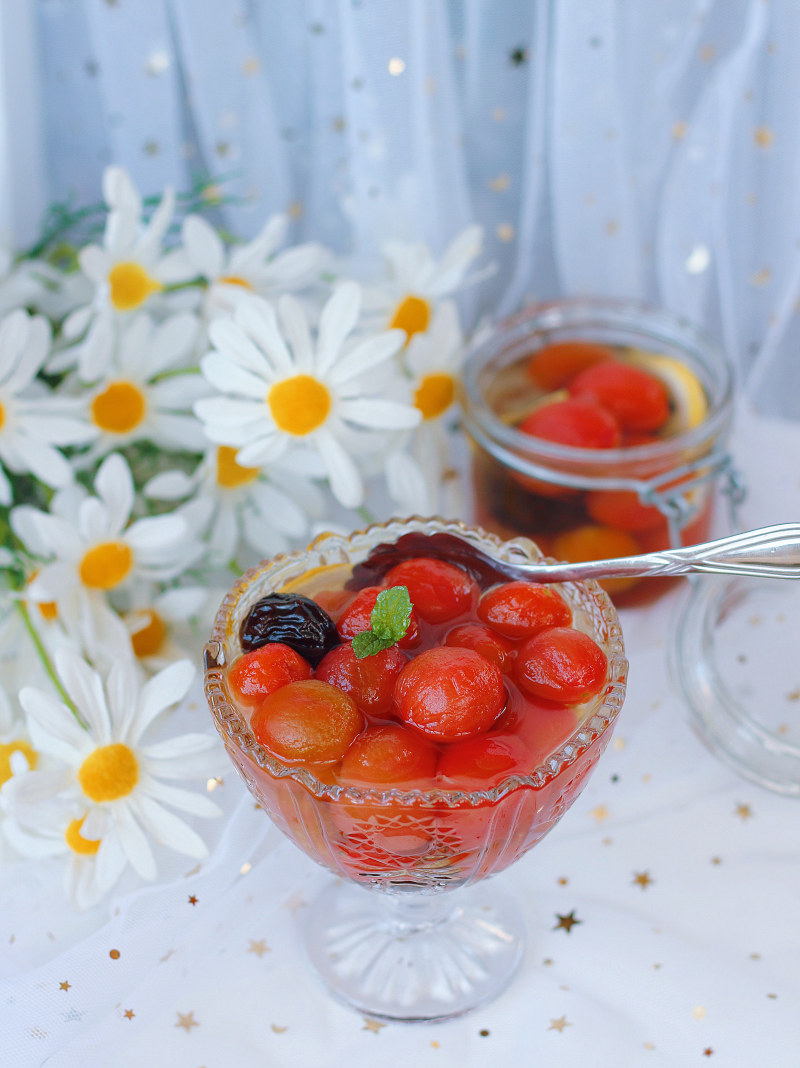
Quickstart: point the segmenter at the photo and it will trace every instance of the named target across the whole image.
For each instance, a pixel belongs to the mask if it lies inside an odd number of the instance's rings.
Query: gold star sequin
[[[194,906],[198,903],[198,898],[194,895],[190,895],[188,898],[188,903]]]
[[[682,120],[677,120],[672,127],[672,136],[674,140],[682,140],[686,135],[688,131],[688,124]]]
[[[771,270],[767,267],[763,267],[760,271],[756,272],[749,277],[750,284],[756,287],[761,287],[767,284],[771,279]]]
[[[219,140],[215,146],[215,151],[218,156],[222,158],[227,157],[230,153],[231,149],[231,145],[229,141]]]
[[[560,1033],[563,1032],[564,1028],[572,1025],[566,1018],[564,1014],[559,1018],[556,1019],[550,1018],[550,1024],[547,1030],[556,1030]]]
[[[295,200],[294,202],[290,203],[287,209],[288,216],[293,219],[298,219],[303,215],[304,207],[302,203]],[[261,807],[257,805],[256,807]]]
[[[508,174],[500,174],[487,182],[489,187],[489,188],[496,192],[502,192],[508,189],[510,185],[510,178]]]
[[[191,870],[184,873],[184,878],[189,878],[200,872],[202,866],[199,862]]]
[[[158,142],[154,140],[149,140],[144,143],[143,148],[144,153],[149,156],[157,156],[160,152],[160,146]]]
[[[655,1045],[651,1042],[645,1042],[643,1045],[646,1050],[651,1051],[655,1050]]]
[[[619,224],[617,220],[613,219],[608,219],[605,225],[605,232],[610,236],[614,235],[619,229]]]
[[[498,239],[504,242],[510,242],[515,237],[515,231],[513,226],[508,223],[501,223],[496,228],[496,235]]]
[[[599,823],[598,824],[610,818],[610,813],[608,808],[605,804],[601,804],[590,810],[588,814]]]
[[[114,960],[120,959],[120,951],[117,949],[111,949],[109,952],[109,957]]]
[[[774,141],[774,136],[772,130],[766,126],[758,126],[753,132],[753,138],[757,147],[765,149],[770,148]]]
[[[737,803],[734,814],[745,821],[753,816],[753,812],[749,804]]]
[[[171,956],[175,954],[176,950],[170,949],[165,955],[160,958],[160,962],[163,963],[167,961]]]
[[[788,693],[786,696],[786,700],[793,702],[800,701],[800,688],[796,688]]]
[[[706,1047],[703,1051],[703,1055],[707,1057],[709,1057],[713,1054],[714,1050],[710,1047]]]
[[[361,1030],[366,1030],[377,1034],[386,1024],[374,1019],[367,1017],[363,1017],[364,1021],[364,1026]]]
[[[287,1026],[278,1025],[274,1023],[271,1025],[271,1029],[274,1033],[279,1034],[286,1032]]]
[[[244,75],[251,76],[259,72],[261,65],[259,58],[255,56],[249,56],[241,63],[241,70]]]
[[[135,1013],[132,1009],[128,1009],[123,1013],[123,1017],[129,1020],[131,1020],[135,1017]]]
[[[699,1021],[704,1019],[707,1015],[707,1011],[704,1006],[698,1005],[693,1008],[692,1013],[693,1018]]]
[[[64,981],[59,983],[59,989],[64,991],[68,991],[71,985],[68,981]]]
[[[251,939],[249,947],[247,951],[249,953],[253,953],[259,957],[259,960],[263,955],[263,954],[270,951],[270,950],[263,939],[256,941]]]
[[[298,910],[307,906],[307,902],[301,891],[297,890],[292,894],[283,902],[283,906],[293,912],[297,912]]]
[[[331,124],[334,131],[339,133],[343,132],[346,128],[346,121],[342,116],[338,116],[333,119]]]
[[[713,45],[709,44],[704,44],[699,51],[699,58],[704,62],[710,62],[715,58],[716,51]]]
[[[192,1027],[199,1027],[199,1023],[195,1020],[193,1011],[188,1012],[190,1013],[184,1014],[179,1012],[177,1013],[178,1019],[177,1023],[173,1026],[182,1028],[186,1030],[187,1034],[190,1033]]]
[[[507,114],[506,110],[498,107],[493,109],[492,114],[492,120],[496,122],[501,122],[506,120]]]
[[[721,858],[717,856],[715,856],[711,858],[711,863],[715,866],[719,866],[722,862]]]
[[[562,876],[563,877],[559,877],[557,881],[559,886],[565,886],[569,883],[567,878]]]
[[[573,910],[567,915],[555,914],[559,922],[552,930],[564,929],[569,934],[571,931],[572,927],[583,922],[575,917],[575,910]]]
[[[633,885],[637,885],[644,889],[645,889],[654,882],[647,871],[642,872],[634,872]]]

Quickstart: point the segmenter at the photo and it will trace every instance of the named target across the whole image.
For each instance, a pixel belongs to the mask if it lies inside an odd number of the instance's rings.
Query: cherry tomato
[[[339,618],[338,623],[338,629],[341,636],[346,639],[351,639],[358,633],[369,630],[371,626],[370,617],[378,596],[384,588],[380,586],[368,586],[360,590]],[[420,640],[418,619],[416,611],[412,608],[409,625],[405,635],[397,644],[402,648],[413,648],[417,646]],[[397,585],[402,584],[393,582],[388,585]]]
[[[407,782],[432,779],[435,772],[438,754],[435,746],[417,733],[399,724],[385,724],[370,727],[357,737],[343,758],[340,769],[340,777],[343,781],[366,785]]]
[[[477,613],[480,619],[505,636],[514,639],[529,637],[546,627],[568,625],[572,620],[572,612],[563,598],[553,587],[521,581],[516,581],[503,584],[484,593],[478,605]]]
[[[581,703],[600,691],[605,681],[608,660],[603,651],[587,634],[569,627],[557,627],[543,631],[527,641],[520,650],[515,665],[514,678],[524,691],[537,697],[568,703]]]
[[[542,390],[549,392],[563,388],[580,372],[597,363],[615,358],[614,350],[604,345],[578,340],[567,340],[550,344],[530,355],[527,369],[529,375]]]
[[[327,653],[319,665],[315,675],[316,679],[334,686],[351,697],[365,713],[379,717],[388,715],[392,708],[395,679],[408,661],[405,655],[396,645],[375,654],[358,659],[348,642]]]
[[[464,623],[456,626],[448,632],[445,638],[445,646],[470,649],[478,653],[486,659],[496,664],[504,672],[511,669],[515,653],[514,644],[507,638],[481,623]]]
[[[443,623],[462,615],[474,606],[479,594],[478,586],[472,578],[461,568],[438,559],[419,557],[404,561],[391,569],[385,576],[387,586],[403,585],[407,587],[414,609],[422,619],[432,623]]]
[[[588,368],[577,376],[568,386],[572,397],[591,399],[595,401],[615,417],[620,427],[626,430],[643,431],[658,430],[670,417],[670,404],[669,393],[661,380],[637,367],[617,361],[608,361]]]
[[[621,439],[619,424],[613,415],[593,399],[572,398],[544,405],[531,413],[516,428],[524,434],[551,442],[573,447],[591,449],[609,449],[619,446]]]
[[[340,760],[364,725],[364,717],[350,697],[333,686],[313,678],[288,684],[273,692],[258,707],[251,718],[251,726],[258,742],[281,759],[311,764],[336,762]]]
[[[313,672],[311,665],[291,647],[282,643],[270,643],[262,647],[242,655],[235,660],[228,673],[228,683],[234,695],[244,703],[254,703],[281,687],[292,682],[310,678]]]

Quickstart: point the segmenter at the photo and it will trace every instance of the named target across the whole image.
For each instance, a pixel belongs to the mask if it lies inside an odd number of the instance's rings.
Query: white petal
[[[206,818],[212,818],[221,814],[221,810],[218,805],[211,801],[207,794],[201,794],[161,783],[156,778],[148,777],[147,781],[142,784],[144,792],[153,799],[184,811]],[[217,750],[217,767],[225,762],[224,755]],[[187,748],[179,756],[188,756],[193,751]],[[217,748],[219,740],[205,738]],[[188,739],[206,736],[183,736]]]
[[[333,384],[349,381],[386,361],[401,349],[406,339],[406,333],[401,330],[391,330],[361,342],[346,356],[341,358],[331,370],[330,379]]]
[[[102,178],[102,186],[104,201],[110,209],[121,208],[137,215],[141,214],[141,198],[133,182],[125,169],[119,166],[114,165],[105,167]]]
[[[179,622],[187,620],[197,615],[208,595],[208,591],[202,587],[195,586],[169,589],[157,598],[156,605],[159,615],[169,622]]]
[[[416,461],[406,453],[395,451],[387,457],[385,468],[387,489],[392,499],[400,506],[402,514],[411,515],[429,515],[430,503],[425,476]]]
[[[261,516],[262,521],[270,524],[283,533],[291,537],[300,537],[306,532],[308,525],[307,517],[295,501],[285,493],[270,484],[263,482],[253,487],[251,497]]]
[[[163,447],[180,451],[201,452],[206,448],[208,441],[201,422],[192,414],[185,414],[166,412],[157,412],[152,415],[149,422],[150,428],[150,437],[153,442]]]
[[[178,470],[162,472],[151,479],[144,485],[143,491],[145,496],[159,500],[177,500],[187,496],[195,489],[195,480],[184,472]]]
[[[150,401],[154,407],[161,409],[186,410],[191,410],[193,403],[198,399],[209,396],[211,392],[208,384],[203,376],[195,372],[177,374],[150,385],[148,391]]]
[[[257,403],[251,400],[239,400],[221,397],[199,399],[193,406],[195,414],[205,422],[222,426],[231,425],[239,429],[245,424],[259,422],[267,417],[267,409],[263,402]]]
[[[298,373],[309,373],[313,367],[313,346],[308,322],[301,306],[297,301],[288,298],[279,302],[279,309],[281,324],[292,351],[294,358],[295,368]]]
[[[34,748],[50,755],[66,763],[73,764],[80,760],[92,743],[85,730],[79,725],[72,712],[61,701],[33,687],[23,687],[19,693],[20,704],[29,717],[29,728]]]
[[[109,891],[116,883],[126,867],[127,861],[119,839],[116,834],[108,834],[101,839],[101,844],[95,857],[95,866],[94,875],[96,887],[96,894],[103,895]],[[95,903],[93,895],[87,898],[87,908]],[[86,828],[85,822],[81,830]]]
[[[373,398],[342,400],[337,407],[337,411],[341,418],[362,426],[379,429],[409,429],[418,425],[422,415],[417,408],[391,401]]]
[[[21,469],[29,471],[44,484],[56,488],[65,487],[71,483],[74,477],[72,467],[64,456],[53,446],[24,434],[18,434],[13,444],[15,452],[24,465]]]
[[[330,368],[335,361],[346,337],[356,325],[361,304],[361,289],[356,282],[345,282],[336,290],[323,309],[320,319],[318,334],[317,374],[322,374]],[[282,300],[292,300],[286,297]]]
[[[462,280],[471,262],[481,252],[483,231],[479,225],[470,225],[455,238],[446,249],[439,262],[434,279],[429,291],[432,296],[441,296],[454,291]]]
[[[142,878],[151,881],[156,878],[157,870],[152,851],[142,830],[136,822],[128,803],[116,803],[112,808],[113,818],[120,845],[132,866]]]
[[[273,253],[282,243],[288,230],[289,220],[287,215],[277,214],[269,218],[259,234],[251,241],[245,245],[233,249],[230,256],[228,273],[232,275],[240,275],[263,265],[265,259]]]
[[[288,445],[286,437],[275,433],[263,435],[253,441],[249,441],[237,452],[236,459],[241,466],[252,466],[256,467],[265,466],[282,455]]]
[[[223,393],[235,393],[262,400],[270,387],[263,377],[259,377],[238,365],[233,360],[219,352],[213,351],[202,357],[201,368],[204,378],[216,389]]]
[[[183,540],[189,535],[186,520],[175,514],[159,516],[147,517],[136,521],[125,531],[124,539],[131,547],[137,555],[162,549],[167,550],[174,544]]]
[[[247,297],[237,302],[235,321],[255,341],[266,356],[275,372],[280,375],[291,374],[294,368],[294,363],[278,328],[276,313],[272,305],[258,297]]]
[[[212,344],[219,353],[233,362],[263,378],[267,382],[273,381],[275,374],[274,362],[267,353],[257,346],[242,326],[228,318],[220,317],[213,320],[209,327],[209,338]],[[238,303],[248,303],[244,299]],[[201,370],[203,364],[201,359]]]
[[[324,428],[316,433],[316,443],[325,466],[330,486],[335,497],[346,507],[354,508],[359,506],[363,501],[364,492],[362,479],[355,464],[336,438]]]
[[[114,736],[121,740],[127,740],[130,724],[135,715],[139,691],[139,685],[135,667],[131,659],[122,658],[113,663],[106,680],[106,690]]]
[[[111,743],[111,723],[105,694],[101,678],[82,658],[76,657],[74,653],[59,649],[55,654],[55,667],[67,693],[88,725],[91,734],[98,747]]]
[[[208,855],[207,847],[198,834],[194,831],[181,819],[163,808],[156,802],[142,794],[138,794],[131,800],[131,807],[143,825],[158,842],[180,853],[196,858],[202,858]]]
[[[224,271],[225,251],[222,241],[217,233],[205,219],[195,215],[188,215],[182,224],[181,235],[186,253],[198,273],[210,281],[216,280]]]
[[[181,660],[175,662],[151,678],[142,688],[138,710],[130,729],[130,741],[136,743],[152,722],[168,708],[182,700],[186,694],[195,676],[195,668],[189,660]]]
[[[119,454],[110,454],[99,469],[94,483],[96,492],[109,511],[109,532],[119,533],[124,527],[131,513],[134,502],[134,487],[130,469],[126,461]]]

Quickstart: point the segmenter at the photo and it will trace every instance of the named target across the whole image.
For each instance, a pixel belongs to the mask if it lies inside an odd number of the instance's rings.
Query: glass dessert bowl
[[[497,326],[490,337],[469,355],[463,373],[464,423],[473,446],[473,470],[477,521],[504,537],[523,535],[534,539],[544,552],[570,562],[624,556],[695,544],[708,538],[713,514],[715,485],[726,477],[734,490],[725,448],[732,414],[732,370],[722,351],[688,321],[644,304],[585,298],[538,305]],[[627,579],[610,581],[606,586],[617,604],[645,603],[664,592],[672,583]]]
[[[509,542],[454,521],[411,519],[371,527],[348,537],[324,534],[306,550],[279,556],[244,574],[223,600],[205,653],[205,688],[210,708],[229,755],[254,797],[283,832],[312,859],[340,877],[312,908],[305,943],[312,962],[333,994],[372,1015],[405,1020],[434,1020],[458,1015],[494,998],[508,984],[522,956],[525,933],[515,906],[485,878],[507,868],[545,835],[576,799],[608,741],[624,697],[627,668],[617,616],[606,593],[594,583],[550,587],[531,583],[498,583],[468,566],[470,545],[511,561],[541,559],[538,549],[524,538]],[[378,633],[376,596],[384,590],[409,592],[411,604],[402,637],[359,659],[352,650],[352,633]],[[439,532],[456,533],[468,546],[458,565],[424,559],[425,539]],[[414,553],[382,573],[368,570],[370,550],[414,534]]]

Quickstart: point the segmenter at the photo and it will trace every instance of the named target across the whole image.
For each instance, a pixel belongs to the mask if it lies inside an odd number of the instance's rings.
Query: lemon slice
[[[703,422],[708,412],[708,398],[702,384],[695,374],[686,364],[671,356],[631,348],[628,353],[630,363],[652,374],[663,382],[669,389],[673,411],[669,420],[660,432],[665,436],[673,436],[691,429]]]

